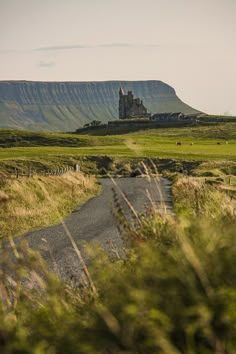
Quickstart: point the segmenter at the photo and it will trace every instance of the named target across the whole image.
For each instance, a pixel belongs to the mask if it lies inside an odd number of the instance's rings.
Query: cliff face
[[[39,82],[17,81],[0,81],[0,127],[4,127],[18,129],[24,129],[38,131],[42,130],[55,131],[73,131],[79,127],[93,120],[99,120],[103,122],[118,118],[119,89],[122,85],[124,91],[132,90],[136,97],[140,97],[150,112],[173,112],[196,113],[197,111],[185,104],[177,97],[174,89],[168,85],[160,81],[118,81],[96,82]]]

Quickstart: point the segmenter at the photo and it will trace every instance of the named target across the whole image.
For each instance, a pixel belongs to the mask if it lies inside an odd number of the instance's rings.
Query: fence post
[[[19,176],[19,172],[17,168],[15,169],[16,177],[17,179]]]
[[[75,172],[80,172],[80,165],[78,164],[76,164],[74,170],[75,168]]]

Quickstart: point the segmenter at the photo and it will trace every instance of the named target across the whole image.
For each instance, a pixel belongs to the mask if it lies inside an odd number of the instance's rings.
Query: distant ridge
[[[132,90],[135,96],[140,97],[150,112],[181,112],[190,114],[199,112],[181,101],[177,96],[174,89],[170,86],[160,81],[153,80],[151,81],[115,81],[93,82],[47,82],[25,81],[0,81],[0,127],[38,131],[73,131],[87,123],[97,119],[104,122],[118,118],[118,111],[119,89],[122,86],[125,91]]]

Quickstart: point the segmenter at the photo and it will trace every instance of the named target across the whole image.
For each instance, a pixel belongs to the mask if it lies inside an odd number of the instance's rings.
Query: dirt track
[[[116,221],[112,213],[113,201],[113,193],[112,189],[115,189],[121,198],[123,208],[128,212],[127,204],[121,195],[120,190],[124,193],[128,200],[137,211],[142,211],[147,206],[151,204],[147,196],[147,190],[156,204],[160,206],[160,200],[163,199],[168,208],[171,208],[171,199],[170,184],[167,180],[162,178],[159,182],[152,179],[151,181],[146,178],[119,178],[114,180],[119,187],[117,188],[111,179],[101,179],[100,183],[104,186],[100,195],[91,199],[65,219],[65,223],[74,239],[81,249],[83,249],[83,242],[95,240],[99,242],[105,247],[109,247],[110,241],[118,247],[122,246],[122,242],[116,226]],[[43,257],[48,263],[50,269],[57,272],[64,278],[78,278],[81,268],[78,258],[65,231],[62,224],[59,224],[29,233],[25,236],[33,249],[39,250]],[[160,195],[159,189],[160,187],[162,198]],[[156,184],[158,183],[158,189]]]

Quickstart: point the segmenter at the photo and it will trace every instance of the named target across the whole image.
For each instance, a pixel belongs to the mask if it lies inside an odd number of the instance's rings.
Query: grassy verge
[[[32,229],[59,222],[61,216],[63,217],[69,213],[77,206],[84,202],[98,192],[99,188],[94,177],[90,177],[71,172],[59,177],[42,177],[36,176],[32,178],[8,179],[2,179],[1,184],[0,199],[4,202],[0,210],[0,238],[10,234],[15,236]]]
[[[233,218],[236,214],[236,194],[231,194],[227,192],[231,189],[225,189],[221,186],[227,186],[224,181],[220,181],[220,184],[216,183],[209,183],[208,179],[205,183],[205,179],[198,178],[192,177],[183,177],[177,179],[174,184],[173,188],[173,192],[175,203],[175,209],[177,213],[181,215],[184,214],[188,217],[193,216],[203,217],[220,218],[226,217],[228,215]]]

